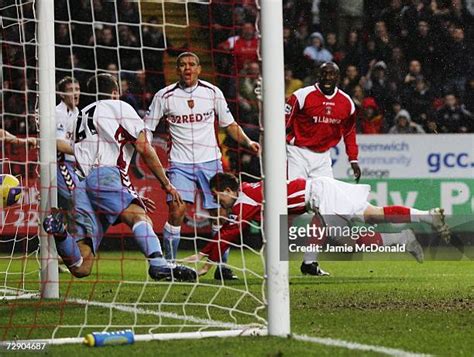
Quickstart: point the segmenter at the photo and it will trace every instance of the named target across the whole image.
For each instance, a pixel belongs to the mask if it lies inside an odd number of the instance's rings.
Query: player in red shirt
[[[403,206],[390,206],[380,207],[371,205],[367,200],[370,190],[370,186],[364,184],[356,185],[340,181],[327,177],[321,177],[309,180],[298,178],[287,183],[288,214],[300,215],[306,212],[316,212],[325,217],[332,215],[344,216],[344,221],[357,220],[369,223],[384,222],[399,223],[420,222],[430,224],[445,240],[449,240],[449,229],[445,222],[443,209],[437,208],[425,211]],[[219,232],[199,253],[183,259],[187,262],[196,262],[206,257],[210,261],[203,266],[199,272],[200,276],[207,273],[210,268],[221,261],[221,256],[231,244],[235,245],[239,243],[251,221],[262,222],[262,205],[263,197],[262,182],[240,184],[236,177],[228,173],[218,173],[211,179],[210,184],[213,195],[223,208],[232,209],[231,213]],[[357,239],[357,244],[369,244],[384,245],[405,244],[407,252],[411,253],[419,262],[423,261],[423,251],[412,230],[406,230],[399,233],[381,233],[375,232],[371,235],[360,234]]]
[[[302,88],[294,92],[287,101],[285,108],[287,135],[286,139],[287,143],[288,179],[302,178],[333,177],[332,164],[330,149],[338,144],[343,137],[347,155],[357,183],[360,179],[361,170],[358,164],[358,148],[356,142],[356,131],[355,127],[356,115],[356,109],[351,97],[336,86],[339,81],[340,73],[338,66],[330,61],[321,65],[319,71],[319,81],[313,85]],[[319,275],[329,275],[318,266],[316,253],[306,253],[301,268],[302,274]]]

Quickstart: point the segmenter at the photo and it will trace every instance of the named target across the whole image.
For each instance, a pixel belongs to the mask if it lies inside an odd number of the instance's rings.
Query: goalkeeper
[[[425,211],[403,206],[388,206],[380,207],[371,205],[367,200],[371,186],[350,184],[327,177],[320,177],[315,179],[306,180],[301,178],[289,181],[287,185],[288,209],[289,214],[302,214],[308,211],[319,212],[322,216],[329,215],[344,216],[345,221],[354,220],[370,223],[382,222],[399,223],[420,222],[429,224],[440,233],[444,239],[449,240],[449,229],[445,222],[443,209],[435,208]],[[231,174],[225,173],[218,173],[211,180],[210,184],[213,195],[223,208],[232,208],[232,213],[236,219],[226,221],[218,235],[203,248],[199,253],[183,259],[187,262],[195,262],[207,257],[210,262],[206,263],[199,272],[199,276],[205,274],[215,263],[220,261],[222,252],[225,252],[231,243],[238,243],[240,236],[250,221],[262,221],[262,204],[263,198],[262,183],[244,183],[240,186],[237,178]],[[400,233],[381,233],[375,232],[370,236],[360,236],[357,240],[357,244],[369,244],[384,245],[405,244],[407,250],[419,261],[423,261],[423,252],[412,231],[407,230]]]
[[[146,213],[146,209],[155,210],[153,201],[139,197],[132,185],[128,176],[128,168],[135,150],[139,153],[161,184],[164,190],[176,201],[181,201],[180,195],[170,183],[160,162],[148,138],[148,134],[143,121],[129,104],[119,100],[120,95],[118,83],[114,77],[108,74],[101,74],[91,78],[87,85],[90,93],[98,93],[98,101],[84,108],[75,125],[74,132],[74,154],[84,177],[83,181],[78,182],[73,194],[74,204],[74,228],[78,231],[73,234],[65,229],[61,212],[55,209],[45,218],[43,225],[46,232],[54,235],[58,252],[73,275],[80,278],[90,275],[95,257],[97,253],[103,236],[109,226],[121,222],[125,223],[132,229],[135,240],[148,261],[150,277],[156,280],[169,278],[177,280],[194,281],[197,275],[194,270],[184,266],[170,265],[163,257],[160,243],[153,229],[151,220]]]

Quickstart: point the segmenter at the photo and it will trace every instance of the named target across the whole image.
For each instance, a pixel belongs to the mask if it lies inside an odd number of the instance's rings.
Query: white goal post
[[[38,19],[37,31],[38,39],[39,108],[40,150],[40,196],[39,215],[40,219],[38,231],[40,235],[41,289],[41,296],[45,298],[59,298],[59,281],[57,253],[54,240],[49,237],[43,229],[41,223],[52,207],[57,207],[56,152],[56,125],[55,118],[56,96],[54,31],[54,0],[42,0],[37,3]]]
[[[261,16],[262,24],[263,105],[264,129],[264,143],[263,158],[264,162],[265,198],[264,213],[265,211],[264,234],[266,238],[267,250],[266,260],[268,301],[268,316],[269,334],[276,336],[286,336],[290,334],[289,281],[289,266],[288,261],[280,261],[280,216],[287,214],[286,160],[285,141],[284,108],[284,84],[283,33],[282,0],[262,0]],[[266,145],[271,146],[271,150],[265,149]]]

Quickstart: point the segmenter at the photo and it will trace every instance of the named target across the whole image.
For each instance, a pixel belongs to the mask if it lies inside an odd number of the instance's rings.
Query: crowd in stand
[[[326,61],[335,61],[341,69],[340,88],[350,94],[356,104],[358,113],[358,132],[367,134],[388,133],[459,133],[474,132],[474,0],[336,0],[284,0],[284,19],[285,79],[287,96],[300,87],[315,83],[318,65]],[[137,2],[120,0],[116,3],[103,0],[55,1],[55,34],[57,79],[69,74],[76,77],[84,89],[86,80],[98,70],[115,74],[121,81],[123,96],[143,117],[155,92],[165,85],[163,58],[165,51],[174,56],[184,49],[193,49],[186,44],[175,47],[164,36],[156,17],[141,19]],[[197,6],[203,27],[209,29],[209,42],[216,84],[222,88],[234,115],[252,139],[257,140],[259,135],[259,104],[256,90],[259,86],[260,64],[258,55],[259,39],[255,24],[258,19],[258,10],[255,1],[243,0],[237,2],[213,1],[210,7]],[[3,114],[2,124],[5,129],[18,134],[35,133],[34,116],[36,102],[35,45],[14,45],[20,40],[33,43],[35,26],[33,21],[26,21],[20,31],[18,26],[4,26],[2,36],[4,41],[2,63],[7,65],[2,72]],[[15,7],[2,9],[5,24],[17,15]],[[32,4],[24,4],[23,16],[33,19]],[[241,158],[239,165],[257,165]],[[80,104],[88,104],[85,97]],[[27,64],[29,70],[20,69]]]
[[[325,61],[334,61],[340,66],[341,72],[340,88],[350,94],[356,104],[358,113],[358,132],[367,134],[388,133],[459,133],[474,132],[474,2],[457,0],[399,0],[379,1],[349,0],[327,1],[322,0],[304,1],[286,0],[285,5],[285,23],[284,36],[285,42],[286,83],[291,89],[288,94],[296,88],[314,83],[315,68]]]

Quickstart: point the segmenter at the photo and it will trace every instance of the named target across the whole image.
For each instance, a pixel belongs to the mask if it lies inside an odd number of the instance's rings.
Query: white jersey
[[[131,105],[121,100],[100,100],[85,107],[79,116],[75,128],[75,141],[74,150],[75,156],[80,167],[86,177],[93,168],[107,166],[112,167],[114,166],[126,173],[135,149],[133,144],[140,133],[145,129],[143,120],[138,115]]]
[[[79,110],[76,106],[72,112],[62,100],[61,103],[56,106],[55,117],[56,115],[56,138],[61,139],[69,143],[73,148],[74,142],[74,125],[76,121],[79,114]],[[66,154],[64,160],[74,162],[75,160],[74,155],[70,155]]]
[[[150,106],[145,122],[148,129],[154,131],[162,119],[166,120],[171,138],[169,150],[169,160],[173,162],[186,163],[200,163],[220,159],[221,155],[217,137],[217,126],[226,127],[235,121],[228,107],[227,103],[221,90],[212,84],[200,79],[195,87],[182,89],[178,83],[168,86],[157,92]]]

